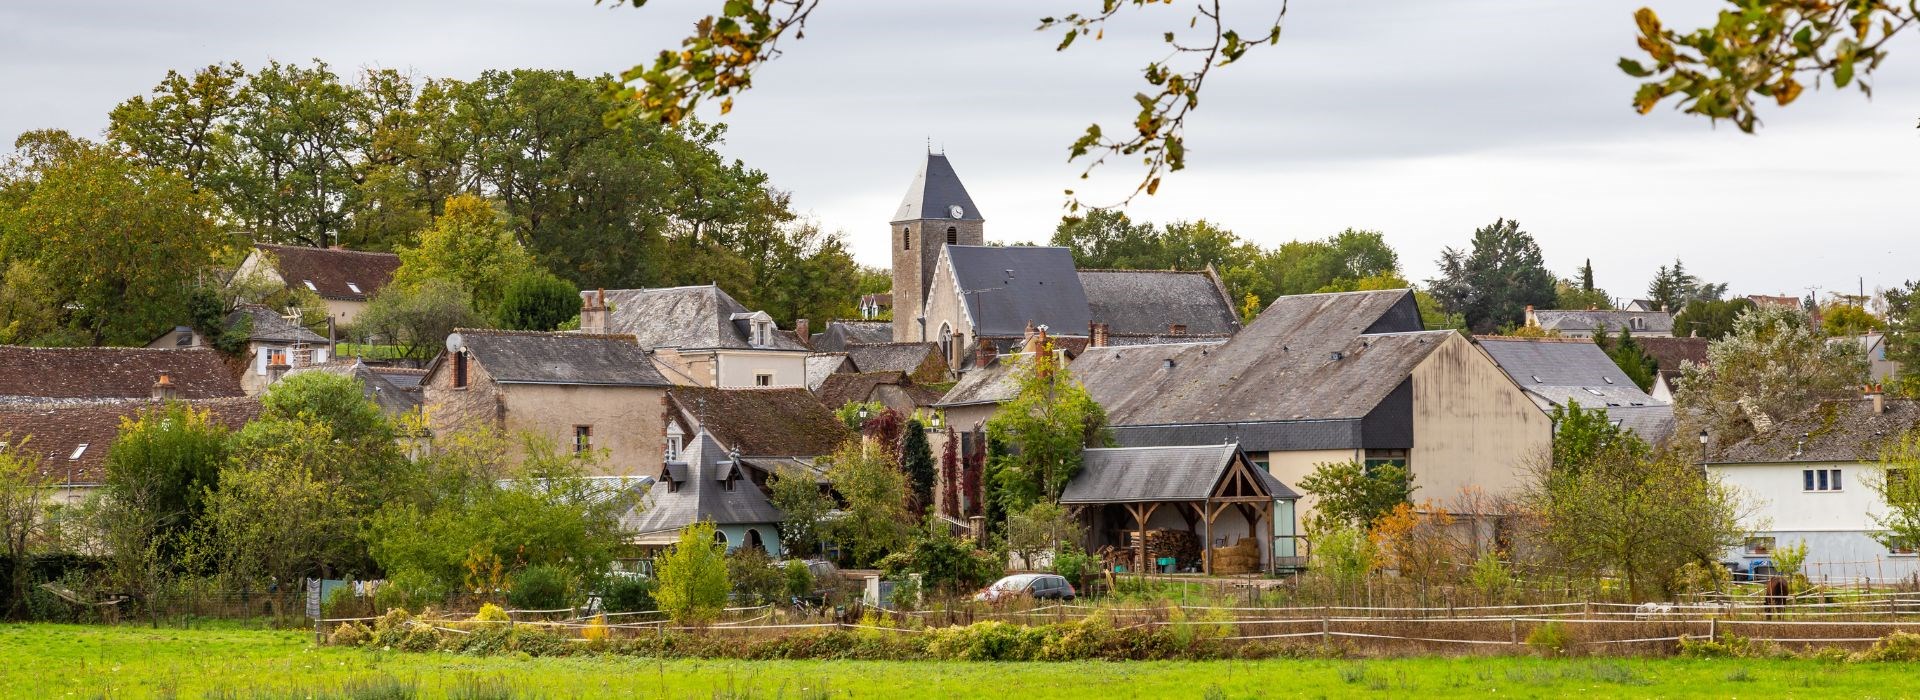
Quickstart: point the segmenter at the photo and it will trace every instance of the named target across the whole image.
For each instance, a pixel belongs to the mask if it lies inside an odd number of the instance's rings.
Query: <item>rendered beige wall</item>
[[[964,346],[954,350],[955,356],[950,363],[956,366],[964,365],[972,359],[970,343],[974,329],[962,305],[962,294],[942,256],[940,266],[936,268],[925,307],[926,319],[924,340],[916,329],[910,338],[896,338],[897,341],[926,342],[938,343],[940,330],[943,323],[949,324],[951,331],[961,334],[959,345]]]
[[[806,354],[796,352],[732,351],[716,352],[718,386],[722,388],[754,387],[757,373],[768,372],[773,374],[771,387],[805,387],[805,374]]]
[[[1416,500],[1432,499],[1444,505],[1454,500],[1469,486],[1492,498],[1516,496],[1533,461],[1549,453],[1552,435],[1552,421],[1476,346],[1454,333],[1413,371],[1415,447],[1410,451],[1409,466],[1414,478]]]
[[[606,452],[599,471],[604,475],[631,476],[657,474],[664,458],[665,443],[664,418],[665,388],[514,384],[502,386],[502,395],[506,409],[505,427],[511,432],[525,431],[550,439],[556,448],[564,452],[572,449],[575,425],[590,426],[592,448]]]
[[[1362,459],[1364,451],[1349,449],[1329,450],[1311,450],[1258,453],[1250,454],[1249,458],[1255,462],[1266,459],[1268,472],[1301,496],[1296,507],[1298,522],[1304,524],[1312,515],[1317,499],[1300,488],[1300,481],[1312,473],[1318,465],[1325,463],[1336,463]]]

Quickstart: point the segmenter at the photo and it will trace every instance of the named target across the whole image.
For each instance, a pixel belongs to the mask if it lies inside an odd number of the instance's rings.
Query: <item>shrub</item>
[[[985,621],[962,627],[957,626],[934,630],[928,633],[928,651],[933,657],[944,660],[987,661],[1026,661],[1038,658],[1040,651],[1045,648],[1050,626],[1028,627],[997,621]]]
[[[373,602],[375,611],[390,610],[395,608],[420,609],[428,605],[440,603],[446,599],[448,591],[431,576],[419,571],[404,571],[397,574],[376,589]]]
[[[348,617],[358,612],[359,607],[352,585],[347,585],[336,588],[327,594],[322,606],[322,616],[328,618]]]
[[[1784,655],[1784,650],[1775,643],[1752,639],[1729,633],[1722,633],[1718,639],[1682,635],[1679,641],[1679,653],[1682,657],[1693,658],[1772,658]]]
[[[653,581],[644,577],[629,575],[614,575],[608,577],[602,588],[601,599],[601,608],[607,612],[617,613],[653,611],[656,607],[653,591],[654,587]]]
[[[784,566],[784,574],[786,593],[790,598],[801,598],[811,596],[814,590],[815,582],[811,571],[804,560],[789,560]]]
[[[1532,629],[1525,640],[1526,644],[1545,656],[1557,656],[1565,654],[1571,646],[1571,639],[1565,625],[1557,621],[1549,621]]]
[[[582,304],[579,292],[572,284],[543,270],[530,270],[512,279],[505,288],[498,314],[501,327],[514,330],[551,331],[579,314]]]
[[[727,572],[736,598],[742,605],[757,605],[777,601],[785,588],[785,574],[776,566],[764,550],[742,546],[727,555]]]
[[[674,621],[681,624],[702,624],[716,620],[725,606],[731,588],[724,547],[714,542],[715,525],[708,520],[684,528],[674,548],[656,558],[657,585],[654,596],[661,609]]]
[[[1726,567],[1714,562],[1691,561],[1675,573],[1675,580],[1670,590],[1680,593],[1691,592],[1703,592],[1724,590],[1732,584],[1732,574]]]
[[[1054,554],[1052,572],[1067,579],[1078,587],[1082,586],[1087,577],[1099,570],[1099,563],[1097,559],[1075,543],[1066,543]]]
[[[359,622],[349,622],[336,626],[328,636],[328,643],[337,646],[357,647],[367,644],[373,640],[373,631],[365,625]]]
[[[1468,584],[1486,600],[1496,605],[1504,600],[1512,582],[1509,571],[1496,552],[1490,550],[1482,553],[1475,561],[1469,573]]]
[[[910,573],[922,574],[922,586],[930,590],[952,593],[973,590],[999,577],[1004,571],[1004,556],[975,548],[971,543],[953,535],[948,525],[943,521],[930,517],[921,528],[916,529],[907,548],[886,557],[879,562],[880,567],[890,579],[900,579]]]
[[[565,570],[549,565],[534,565],[516,572],[511,576],[507,598],[509,603],[516,608],[524,610],[550,610],[568,607],[572,582],[571,577]]]
[[[1853,656],[1853,660],[1862,661],[1920,661],[1920,635],[1904,632],[1896,631],[1885,636],[1875,643],[1871,648]]]
[[[912,576],[905,576],[895,581],[888,600],[889,605],[896,610],[912,610],[918,607],[922,593],[920,580]]]

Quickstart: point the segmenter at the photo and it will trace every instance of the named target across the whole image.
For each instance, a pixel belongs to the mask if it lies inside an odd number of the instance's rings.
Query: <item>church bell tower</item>
[[[951,244],[975,246],[984,245],[984,221],[944,153],[928,153],[922,168],[907,192],[891,223],[892,269],[893,337],[896,342],[937,341],[934,330],[924,329],[921,320],[933,274],[943,246]]]

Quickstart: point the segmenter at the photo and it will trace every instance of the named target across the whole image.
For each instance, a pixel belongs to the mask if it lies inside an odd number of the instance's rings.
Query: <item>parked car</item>
[[[993,602],[1009,600],[1024,597],[1040,600],[1073,600],[1077,597],[1074,588],[1064,577],[1053,574],[1017,574],[1003,578],[976,594],[975,600]]]

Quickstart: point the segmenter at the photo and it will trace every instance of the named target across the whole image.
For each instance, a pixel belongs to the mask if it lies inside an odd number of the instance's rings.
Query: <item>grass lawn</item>
[[[421,697],[475,696],[469,691],[486,686],[512,688],[514,697],[813,698],[823,697],[1034,698],[1132,698],[1410,696],[1566,697],[1571,695],[1677,697],[1920,697],[1920,676],[1907,664],[1839,664],[1814,661],[1641,659],[1419,658],[1362,661],[1306,660],[1183,662],[984,663],[789,661],[770,662],[657,660],[622,657],[558,658],[468,657],[317,647],[301,632],[236,629],[163,629],[32,624],[0,626],[0,697],[55,698],[238,697],[328,697],[343,686],[383,679],[417,686]]]

